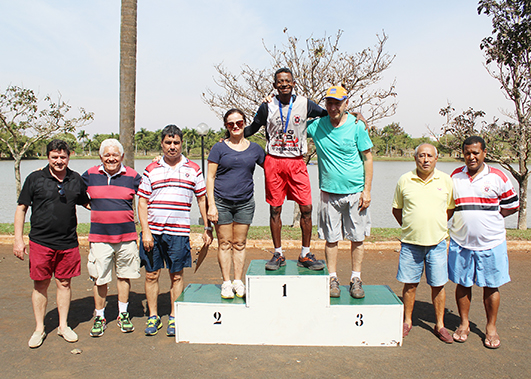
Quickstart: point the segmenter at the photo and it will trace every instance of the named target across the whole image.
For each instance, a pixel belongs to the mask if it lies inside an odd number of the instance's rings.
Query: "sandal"
[[[485,336],[484,345],[486,348],[491,349],[497,349],[501,346],[501,342],[499,337],[497,333],[496,335],[492,336]]]
[[[453,336],[452,336],[455,342],[462,343],[466,342],[469,334],[470,333],[470,329],[469,327],[466,329],[467,330],[458,328],[453,334]]]

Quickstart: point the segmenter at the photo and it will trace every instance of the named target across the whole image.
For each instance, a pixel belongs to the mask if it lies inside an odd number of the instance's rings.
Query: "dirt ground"
[[[163,276],[159,301],[159,311],[163,316],[164,328],[155,337],[146,337],[143,332],[146,319],[146,304],[142,278],[133,281],[129,308],[136,330],[128,334],[121,333],[115,322],[111,320],[104,336],[95,339],[89,336],[93,312],[92,284],[87,275],[86,266],[88,247],[82,247],[82,275],[72,280],[73,295],[68,324],[78,333],[80,340],[70,345],[57,335],[58,316],[55,301],[55,287],[50,285],[46,325],[47,338],[39,349],[28,349],[27,342],[34,329],[34,321],[30,298],[33,283],[29,278],[27,261],[20,261],[12,255],[12,245],[0,245],[0,326],[1,378],[39,377],[44,378],[88,377],[115,378],[137,377],[222,378],[266,378],[333,377],[344,378],[358,376],[365,378],[451,378],[529,378],[531,370],[531,310],[529,298],[531,263],[531,251],[527,249],[510,252],[511,282],[501,288],[502,302],[498,318],[498,330],[503,345],[497,350],[489,350],[483,347],[482,341],[485,324],[481,290],[474,288],[471,315],[472,325],[470,337],[466,343],[446,345],[433,336],[434,317],[429,288],[423,279],[419,287],[415,308],[413,329],[400,347],[294,347],[178,344],[164,333],[170,308],[168,276]],[[362,276],[365,284],[386,284],[400,297],[402,285],[395,280],[398,257],[397,252],[392,250],[366,252]],[[222,283],[215,252],[212,248],[196,275],[191,268],[185,271],[185,283]],[[459,323],[454,297],[455,285],[449,282],[446,286],[447,296],[446,327],[454,331]],[[116,282],[110,284],[106,317],[110,320],[117,318]],[[341,252],[338,274],[342,284],[347,284],[350,273],[350,258],[347,252]],[[250,249],[247,262],[253,259],[269,259],[269,254],[259,249]],[[298,252],[290,249],[286,255],[288,259],[296,259]],[[319,260],[324,258],[322,251],[314,250]],[[72,355],[72,349],[80,349],[82,354]]]

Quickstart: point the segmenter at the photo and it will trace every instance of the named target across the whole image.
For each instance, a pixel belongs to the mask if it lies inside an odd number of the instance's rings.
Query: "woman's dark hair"
[[[225,113],[223,117],[223,122],[226,127],[227,120],[229,116],[235,113],[239,113],[242,117],[244,121],[245,125],[247,122],[247,120],[245,115],[243,111],[239,109],[235,108],[232,108]],[[230,133],[228,129],[227,128],[225,135],[225,137],[226,139],[230,137]]]

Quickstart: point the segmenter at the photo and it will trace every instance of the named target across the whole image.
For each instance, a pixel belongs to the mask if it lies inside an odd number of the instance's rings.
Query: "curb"
[[[400,241],[379,241],[377,242],[364,242],[364,249],[367,251],[393,250],[398,252],[400,249]],[[273,250],[274,248],[272,240],[248,240],[246,247],[250,248],[266,250]],[[507,241],[507,246],[509,251],[524,250],[531,251],[531,241]],[[289,240],[281,242],[283,249],[301,249],[301,241]],[[198,233],[191,233],[190,238],[190,242],[193,247],[198,247],[202,246],[202,234]],[[14,236],[10,235],[0,235],[0,245],[12,245],[14,242]],[[321,240],[311,240],[311,249],[324,250],[325,245],[325,241]],[[81,236],[77,238],[81,247],[89,247],[88,236]],[[350,242],[346,241],[339,241],[338,246],[339,250],[350,250]],[[214,240],[210,247],[217,249],[217,239]],[[28,238],[26,235],[24,238],[26,244],[28,244]]]

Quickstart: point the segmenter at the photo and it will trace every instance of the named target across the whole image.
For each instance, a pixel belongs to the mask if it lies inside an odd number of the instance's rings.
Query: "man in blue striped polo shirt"
[[[102,164],[88,169],[82,176],[91,200],[91,224],[89,236],[90,250],[88,261],[88,272],[94,283],[95,316],[94,325],[89,334],[93,337],[98,337],[103,335],[106,328],[105,307],[108,283],[112,280],[113,266],[116,270],[118,294],[118,324],[122,332],[132,332],[134,328],[128,312],[128,302],[130,287],[130,279],[140,278],[140,262],[137,244],[137,235],[134,220],[133,201],[138,189],[141,179],[138,173],[129,167],[122,165],[124,150],[119,141],[114,138],[102,141],[99,152]]]

